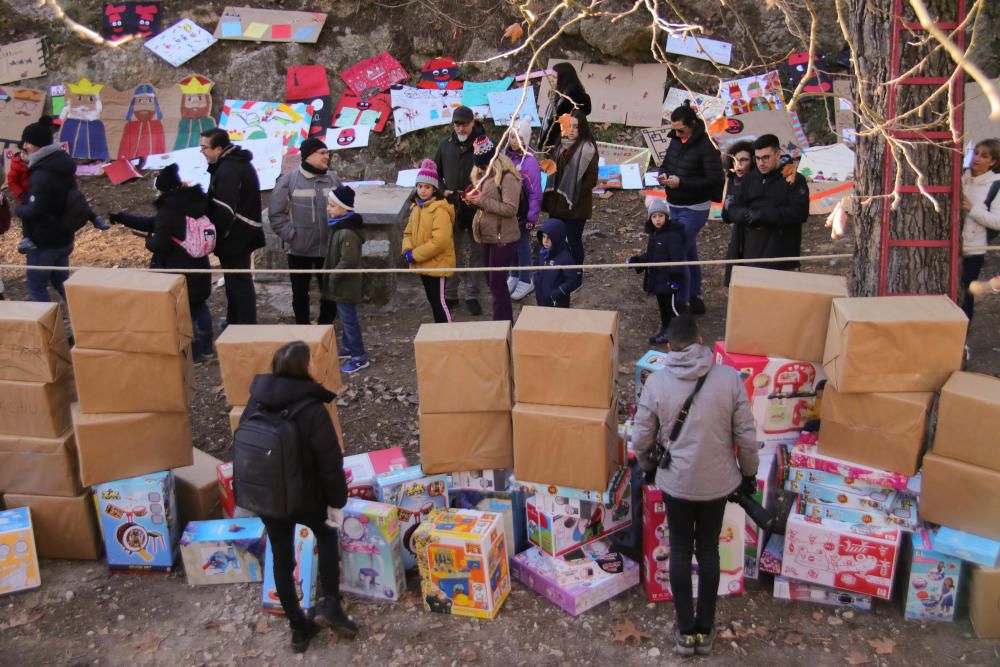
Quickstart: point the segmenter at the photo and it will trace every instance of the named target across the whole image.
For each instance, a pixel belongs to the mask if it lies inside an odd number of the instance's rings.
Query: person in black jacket
[[[541,152],[550,153],[554,160],[561,142],[561,127],[558,121],[561,116],[578,111],[588,117],[592,109],[592,103],[573,65],[567,62],[555,64],[552,68],[555,76],[549,75],[551,86],[549,103],[544,114],[540,139]]]
[[[252,164],[252,153],[231,143],[226,129],[213,128],[200,134],[199,148],[209,164],[208,171],[211,176],[208,192],[210,216],[217,229],[218,237],[215,253],[223,269],[250,269],[252,251],[264,246],[265,242],[261,211],[261,193],[257,174]],[[227,300],[227,316],[224,324],[256,324],[256,298],[252,275],[248,273],[230,273],[225,275],[225,288]]]
[[[310,371],[309,347],[301,340],[282,345],[272,358],[272,374],[255,375],[250,387],[250,400],[241,418],[241,423],[260,410],[279,411],[304,399],[313,398],[314,402],[300,409],[294,416],[294,423],[307,465],[303,467],[302,487],[316,489],[314,507],[301,516],[282,519],[261,516],[270,541],[273,558],[273,574],[276,590],[292,631],[292,647],[295,652],[305,652],[320,626],[331,628],[341,637],[351,639],[357,636],[358,627],[343,611],[339,591],[340,575],[338,529],[342,523],[342,509],[347,501],[347,482],[343,467],[343,456],[331,418],[325,405],[335,399],[335,394],[314,381]],[[316,537],[319,559],[319,573],[324,595],[313,619],[308,618],[301,608],[296,592],[293,574],[295,567],[294,534],[296,523],[310,528]]]
[[[726,150],[727,169],[728,173],[723,203],[722,214],[722,221],[732,226],[730,240],[727,250],[726,259],[742,259],[744,255],[744,241],[745,231],[743,222],[732,219],[730,208],[747,175],[754,170],[753,161],[753,143],[749,141],[741,141],[733,144]],[[729,287],[733,265],[727,264],[724,271],[724,286]]]
[[[582,285],[582,273],[580,269],[536,270],[534,279],[536,287],[536,301],[539,306],[570,308],[570,294]],[[566,239],[567,235],[565,223],[557,218],[550,218],[542,226],[537,235],[540,247],[539,260],[543,266],[568,266],[576,264]]]
[[[647,248],[644,253],[630,257],[628,263],[678,262],[683,260],[686,244],[685,231],[682,225],[670,220],[668,206],[664,200],[654,199],[648,210],[649,215],[646,222],[645,229],[648,235]],[[667,331],[671,321],[675,315],[681,314],[681,310],[677,302],[677,295],[685,278],[683,267],[658,267],[636,268],[637,272],[643,274],[643,288],[646,293],[656,295],[661,324],[660,330],[648,340],[651,345],[665,345],[668,341]]]
[[[780,142],[774,134],[760,136],[753,144],[757,172],[747,175],[726,210],[730,219],[745,224],[743,257],[747,259],[789,257],[795,257],[801,254],[802,225],[806,222],[809,212],[809,195],[806,179],[789,166],[786,172],[780,166]],[[760,267],[782,270],[796,270],[800,264],[797,260],[783,262],[755,264]]]
[[[669,204],[670,219],[684,226],[687,244],[684,261],[698,261],[697,236],[707,221],[712,202],[721,199],[724,182],[720,153],[706,132],[704,123],[687,101],[673,110],[671,118],[670,142],[659,170],[658,181],[665,188]],[[699,315],[705,312],[702,288],[702,271],[700,266],[685,267],[686,279],[679,295],[681,301],[690,305],[690,313]]]
[[[210,269],[209,256],[193,257],[180,245],[187,237],[187,217],[198,219],[206,214],[208,200],[200,185],[184,186],[180,178],[178,164],[170,164],[159,172],[154,182],[156,189],[162,194],[153,202],[157,211],[154,217],[140,216],[122,212],[109,214],[111,223],[121,224],[146,235],[146,246],[153,254],[151,268],[176,269]],[[192,343],[193,362],[200,363],[214,359],[212,318],[207,303],[211,293],[211,273],[186,273],[180,271],[185,277],[194,336]]]

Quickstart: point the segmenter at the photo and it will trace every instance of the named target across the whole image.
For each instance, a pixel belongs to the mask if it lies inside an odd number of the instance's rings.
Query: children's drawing
[[[825,60],[821,54],[816,54],[813,59],[813,72],[803,88],[803,92],[810,93],[825,93],[832,91],[832,83],[826,71],[827,65]],[[808,68],[809,56],[808,51],[790,54],[786,63],[781,65],[780,69],[787,76],[792,87],[796,87],[805,75]]]
[[[707,122],[725,113],[725,106],[720,98],[702,93],[672,87],[668,91],[662,107],[664,120],[669,120],[671,114],[677,107],[682,106],[685,100],[689,100],[691,105],[702,119]]]
[[[145,47],[173,66],[178,67],[214,44],[218,40],[205,30],[189,19],[185,18],[149,40],[145,42]]]
[[[198,146],[200,133],[214,127],[216,122],[210,117],[212,104],[211,90],[215,83],[202,75],[189,75],[181,80],[177,85],[181,92],[180,105],[180,118],[177,129],[177,135],[172,150],[176,150]]]
[[[0,99],[0,146],[17,144],[21,139],[21,135],[25,127],[39,119],[43,113],[45,98],[45,91],[26,88],[5,86],[0,88],[6,99]]]
[[[390,93],[396,137],[410,132],[434,126],[446,125],[450,123],[454,109],[461,105],[461,91],[437,90],[429,90],[403,86],[395,86]]]
[[[226,6],[215,31],[214,36],[219,39],[264,42],[290,42],[315,43],[328,15],[323,12],[306,12],[286,10],[276,10]]]
[[[76,83],[67,83],[68,93],[63,111],[61,115],[62,123],[59,139],[67,144],[67,150],[74,159],[107,160],[109,153],[104,125],[101,119],[101,113],[103,108],[100,93],[105,84],[93,84],[84,76]]]
[[[333,127],[342,127],[360,125],[369,125],[375,133],[383,131],[391,112],[391,99],[388,93],[379,93],[365,100],[361,99],[355,91],[347,88],[341,97],[334,115]]]
[[[719,97],[725,106],[727,115],[736,115],[758,110],[771,110],[784,108],[780,80],[777,71],[771,71],[764,74],[727,81],[721,81],[719,91]]]
[[[386,51],[379,55],[360,62],[344,70],[340,75],[350,88],[357,92],[361,99],[368,99],[398,83],[404,82],[409,79],[409,75],[400,63]]]
[[[459,79],[460,71],[453,58],[448,56],[428,60],[423,67],[418,87],[426,89],[443,90],[453,90],[463,88],[463,82]]]
[[[366,125],[353,126],[338,128],[330,128],[325,131],[325,143],[330,151],[341,150],[364,147],[368,146],[370,138],[371,127]]]
[[[679,37],[672,35],[668,35],[665,52],[687,56],[724,65],[730,64],[732,47],[731,43],[688,34]]]
[[[104,5],[102,19],[102,33],[105,38],[114,42],[130,36],[149,37],[159,33],[161,24],[160,5],[155,2],[129,1],[107,1]]]
[[[327,75],[326,67],[322,65],[289,66],[286,79],[286,100],[289,104],[304,103],[312,108],[312,113],[309,132],[311,136],[321,137],[332,124],[333,112],[329,81]]]
[[[218,125],[227,130],[231,138],[237,141],[273,138],[281,139],[285,152],[297,148],[308,135],[312,111],[307,105],[257,101],[225,100]]]
[[[159,104],[156,91],[151,84],[142,84],[135,89],[125,117],[126,122],[117,154],[119,158],[130,159],[164,152],[164,132],[161,120],[163,116]]]
[[[520,87],[500,92],[491,92],[487,95],[490,106],[490,112],[496,125],[509,125],[513,116],[520,118],[530,118],[532,128],[541,126],[535,99],[534,88],[528,85],[526,92]],[[524,101],[521,105],[522,97],[524,97]]]

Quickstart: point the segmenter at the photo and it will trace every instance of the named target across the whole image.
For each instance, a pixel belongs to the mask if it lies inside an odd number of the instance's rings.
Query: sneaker
[[[100,215],[95,215],[92,223],[94,227],[101,231],[107,231],[111,229],[111,225]]]
[[[690,302],[690,313],[693,315],[701,315],[705,314],[706,310],[705,305],[701,296],[692,296]]]
[[[316,635],[320,628],[313,620],[306,620],[304,625],[298,628],[293,628],[292,633],[291,645],[294,653],[304,653],[308,648],[311,641]]]
[[[340,362],[344,362],[348,361],[351,357],[351,355],[345,352],[339,350],[338,355],[338,359]]]
[[[519,280],[517,277],[510,276],[507,281],[508,292],[512,294],[518,286]]]
[[[200,365],[209,364],[219,359],[216,352],[212,352],[207,354],[195,356],[192,362],[196,365]]]
[[[346,639],[355,639],[358,633],[358,626],[345,614],[339,600],[326,600],[319,608],[314,619],[317,625],[333,630],[340,637]]]
[[[649,338],[649,345],[666,345],[668,341],[667,331],[665,328],[660,330],[657,334]]]
[[[512,300],[519,301],[534,291],[534,286],[532,282],[518,281],[517,287],[513,291],[511,295]]]
[[[466,299],[465,305],[470,315],[474,316],[478,316],[482,314],[482,309],[477,299],[473,298]]]
[[[696,649],[696,636],[692,634],[681,634],[678,628],[675,625],[674,632],[674,643],[675,641],[674,651],[681,656],[688,657],[695,655]]]
[[[18,253],[23,254],[27,254],[33,250],[37,249],[37,245],[29,238],[24,238],[17,244],[17,249]]]
[[[348,374],[352,374],[370,366],[370,363],[366,356],[359,358],[353,358],[341,367],[341,372]]]
[[[698,655],[709,655],[717,633],[716,629],[713,627],[709,633],[696,633],[695,638],[695,653]]]

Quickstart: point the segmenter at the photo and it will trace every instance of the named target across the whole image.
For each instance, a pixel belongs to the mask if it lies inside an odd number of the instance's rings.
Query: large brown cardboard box
[[[149,412],[179,412],[187,410],[194,396],[194,378],[190,347],[180,353],[171,355],[87,349],[75,345],[72,352],[78,399],[81,411],[90,414],[103,414]]]
[[[53,382],[64,374],[70,363],[66,331],[58,304],[10,301],[0,301],[0,380],[39,382]]]
[[[96,521],[95,510],[89,490],[75,497],[60,497],[9,493],[3,495],[7,508],[30,507],[35,540],[39,558],[93,560],[100,558],[103,548]]]
[[[85,487],[101,483],[193,464],[191,428],[187,412],[168,413],[159,412],[105,414],[90,414],[81,412],[79,404],[74,404],[72,410],[81,482]]]
[[[0,381],[0,433],[48,438],[60,437],[71,425],[69,407],[75,399],[75,388],[72,371],[68,369],[56,382],[44,382]]]
[[[509,411],[496,412],[436,413],[419,415],[421,468],[428,474],[460,472],[487,469],[514,468],[511,414]]]
[[[335,400],[325,405],[330,415],[337,435],[341,450],[345,449],[344,437]],[[237,405],[232,407],[228,414],[230,424],[231,432],[235,433],[246,406],[242,405]]]
[[[981,639],[1000,639],[1000,568],[986,568],[979,565],[972,568],[971,578],[969,611],[972,624],[977,636]]]
[[[285,343],[298,340],[305,342],[310,347],[311,359],[316,375],[315,379],[333,392],[339,392],[343,386],[340,374],[335,333],[332,325],[229,325],[216,341],[216,346],[226,395],[230,405],[246,405],[249,399],[249,385],[256,374],[271,373],[273,353]]]
[[[512,404],[512,387],[510,349],[510,323],[505,321],[422,324],[414,341],[417,380],[421,414],[510,411]]]
[[[870,393],[840,393],[828,385],[822,395],[818,450],[822,454],[910,476],[918,471],[924,450],[927,421],[934,398],[934,392]]]
[[[960,308],[947,296],[900,296],[833,299],[823,361],[829,384],[840,392],[914,392],[939,390],[954,370],[958,370],[964,357],[964,345],[968,320]]]
[[[1000,540],[1000,473],[928,452],[924,458],[922,473],[921,492],[918,512],[923,520],[950,527],[994,540]]]
[[[155,353],[161,354],[180,351],[187,347],[192,337],[192,326],[185,279],[181,276],[172,274],[157,274],[134,270],[108,269],[84,269],[74,273],[65,283],[66,295],[76,345],[82,348]]]
[[[848,296],[846,277],[823,274],[792,273],[770,269],[741,266],[734,266],[729,291],[725,338],[727,351],[754,355],[783,357],[788,359],[822,363],[832,300]]]
[[[52,496],[75,496],[81,493],[78,477],[73,432],[69,429],[59,438],[39,438],[20,436],[0,435],[0,493],[28,493]]]
[[[1000,379],[982,374],[956,372],[949,379],[942,389],[938,409],[937,425],[933,445],[933,452],[937,455],[1000,471]]]
[[[605,311],[524,306],[513,329],[512,344],[516,402],[523,403],[596,408],[609,408],[615,399],[614,386],[618,368],[619,317],[617,311]]]
[[[175,494],[181,526],[186,526],[188,522],[214,519],[220,517],[220,496],[218,486],[217,467],[222,461],[196,448],[192,448],[193,465],[174,469]]]
[[[614,470],[624,464],[624,452],[618,437],[616,404],[604,409],[528,404],[519,402],[513,407],[514,459],[515,477],[519,480],[598,491],[606,490]]]

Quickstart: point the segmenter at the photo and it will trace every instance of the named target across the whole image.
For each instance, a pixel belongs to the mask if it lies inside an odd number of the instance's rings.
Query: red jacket
[[[19,155],[15,154],[10,162],[7,178],[7,184],[12,193],[16,198],[18,203],[26,203],[27,195],[29,188],[29,172],[27,162],[22,159]]]

